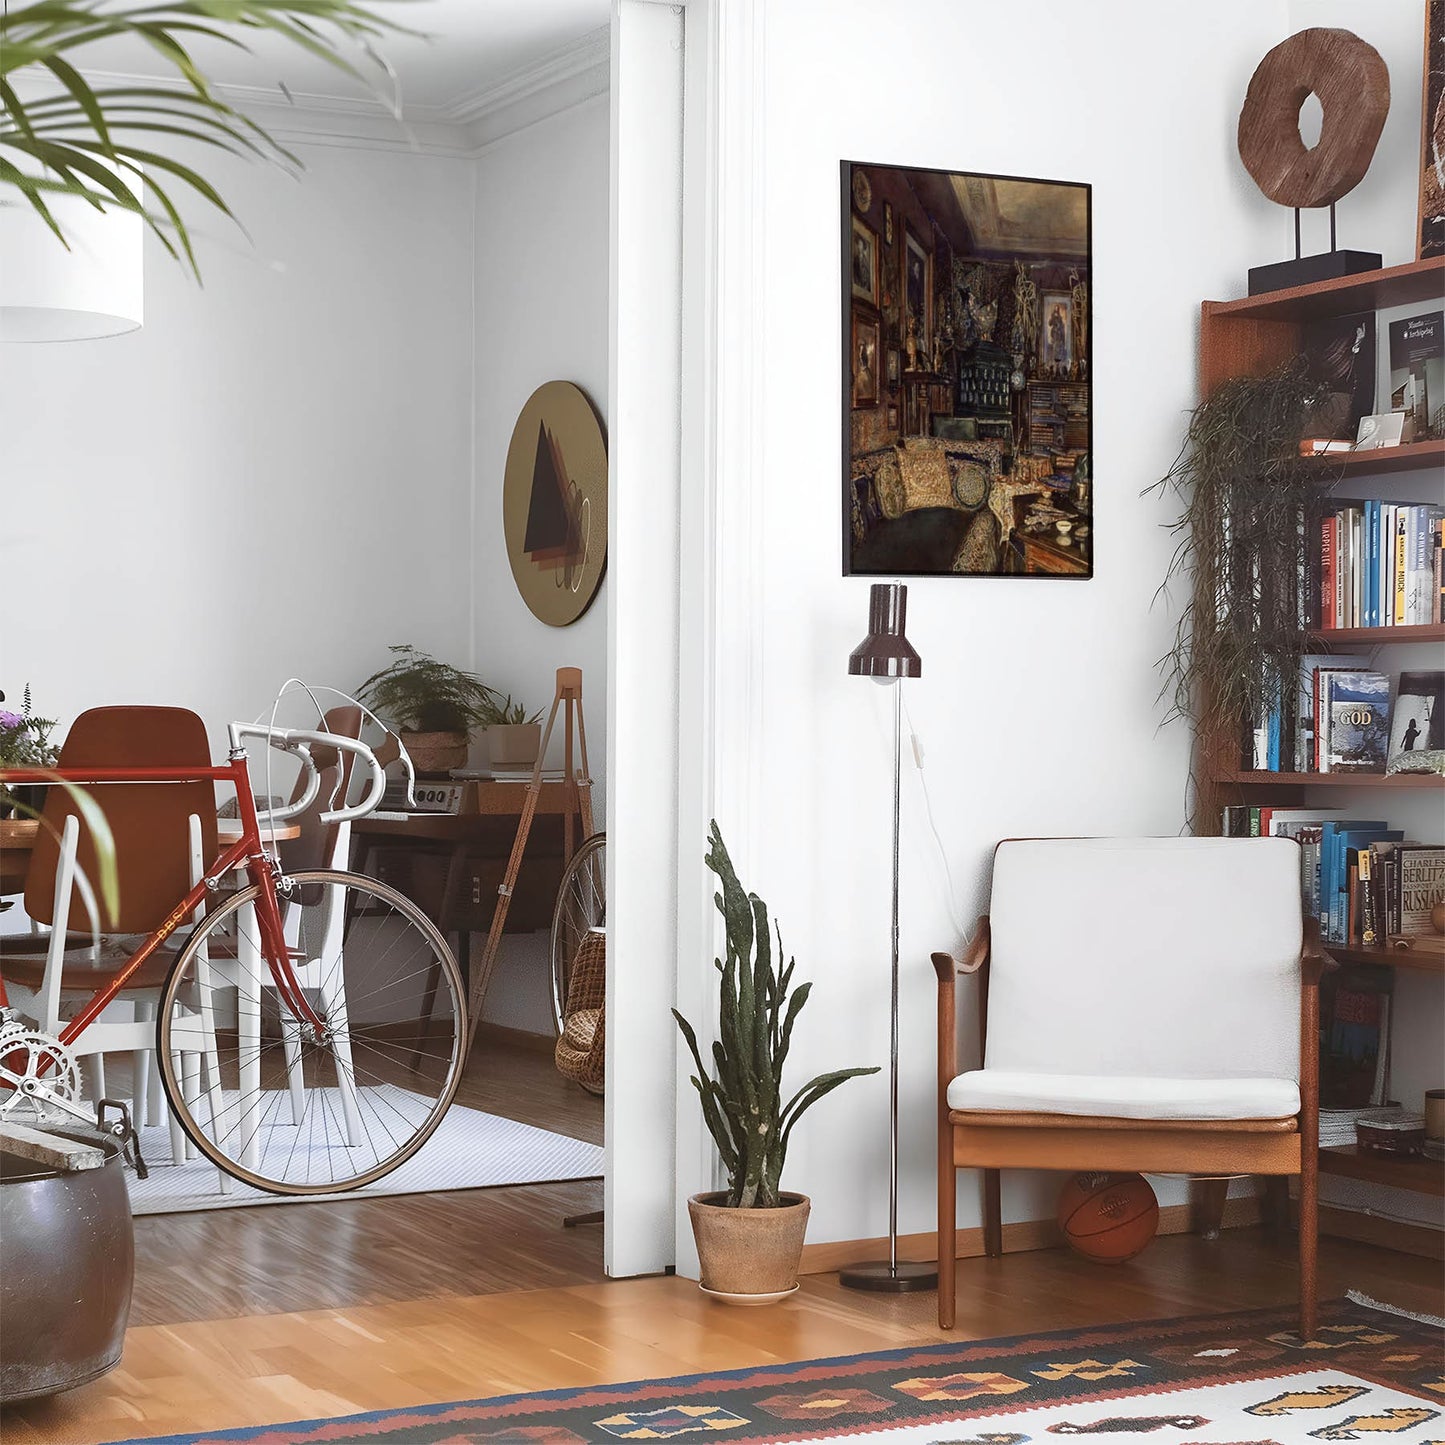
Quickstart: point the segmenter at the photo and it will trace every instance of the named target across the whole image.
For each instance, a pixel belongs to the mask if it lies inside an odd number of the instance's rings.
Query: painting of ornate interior
[[[1090,188],[1087,184],[843,162],[842,168],[844,395],[844,572],[879,575],[1032,575],[1081,578],[1092,576]]]

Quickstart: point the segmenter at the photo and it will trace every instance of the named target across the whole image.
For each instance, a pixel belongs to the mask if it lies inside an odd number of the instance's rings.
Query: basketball
[[[1099,1263],[1120,1264],[1139,1254],[1154,1237],[1158,1226],[1158,1201],[1150,1184],[1139,1174],[1076,1173],[1061,1189],[1056,1218],[1070,1246],[1084,1256]]]

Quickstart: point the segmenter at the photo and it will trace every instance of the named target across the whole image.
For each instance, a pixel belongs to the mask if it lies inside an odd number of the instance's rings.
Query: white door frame
[[[609,972],[606,1189],[608,1274],[697,1270],[685,1202],[689,1193],[715,1186],[717,1166],[669,1008],[676,1002],[706,1043],[716,1029],[713,881],[702,863],[707,823],[716,816],[735,855],[749,857],[757,823],[759,789],[753,744],[760,722],[762,583],[754,542],[761,473],[757,425],[762,403],[762,0],[614,0],[612,94],[612,462],[609,607]]]

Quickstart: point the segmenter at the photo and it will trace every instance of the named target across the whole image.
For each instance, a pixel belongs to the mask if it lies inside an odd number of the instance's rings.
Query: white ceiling
[[[408,112],[441,115],[534,69],[609,25],[610,0],[370,0],[377,12],[426,37],[393,36],[378,46],[399,76],[403,106]],[[358,67],[367,71],[372,87],[266,32],[256,32],[249,53],[226,45],[195,46],[193,57],[211,80],[223,86],[274,91],[282,82],[298,100],[353,101],[365,98],[386,81],[362,60]],[[157,76],[175,74],[146,45],[100,43],[71,57],[88,71]]]

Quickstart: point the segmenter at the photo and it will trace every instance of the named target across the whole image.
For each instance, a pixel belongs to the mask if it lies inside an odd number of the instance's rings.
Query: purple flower
[[[0,709],[0,728],[11,730],[22,728],[27,724],[23,716],[12,711]]]

